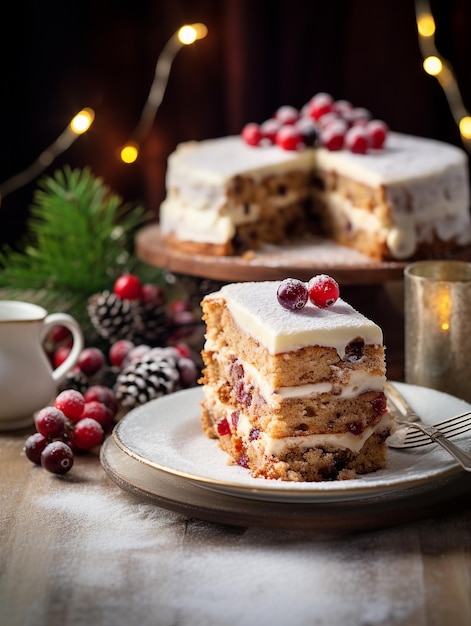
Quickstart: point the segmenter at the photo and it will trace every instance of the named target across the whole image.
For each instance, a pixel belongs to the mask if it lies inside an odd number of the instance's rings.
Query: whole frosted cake
[[[202,300],[203,318],[206,324],[206,341],[202,354],[204,365],[203,378],[202,426],[207,436],[219,439],[219,445],[234,462],[249,469],[253,476],[290,481],[315,481],[347,479],[385,467],[387,456],[386,440],[390,433],[392,420],[387,408],[383,389],[386,373],[382,330],[340,298],[318,307],[309,300],[302,309],[287,309],[279,303],[277,293],[286,286],[286,281],[231,283]]]
[[[261,125],[248,124],[241,135],[180,144],[169,157],[166,181],[167,195],[160,208],[160,226],[163,237],[171,245],[189,251],[220,255],[231,255],[258,248],[265,243],[280,243],[307,232],[321,233],[344,245],[355,248],[373,258],[397,260],[445,256],[471,242],[467,153],[457,147],[438,141],[390,132],[382,122],[370,119],[364,109],[348,108],[344,102],[335,101],[319,106],[319,94],[301,110],[289,117],[289,107],[281,107],[272,119]]]

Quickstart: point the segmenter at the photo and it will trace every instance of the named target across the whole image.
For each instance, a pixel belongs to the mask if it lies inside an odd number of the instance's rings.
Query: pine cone
[[[88,301],[88,314],[93,325],[98,334],[112,343],[120,339],[132,339],[136,322],[136,306],[134,302],[121,299],[113,293],[105,291],[100,294],[96,294],[91,296]]]
[[[96,294],[90,297],[88,303],[88,314],[95,329],[100,336],[112,343],[122,339],[129,340],[136,344],[145,343],[156,345],[162,342],[167,329],[167,317],[164,307],[158,307],[151,303],[143,304],[139,302],[120,298],[112,292],[105,291],[100,294]]]
[[[149,401],[172,392],[178,387],[180,378],[177,366],[177,360],[169,354],[153,354],[151,350],[142,358],[125,367],[118,376],[114,389],[117,400],[125,407],[132,408],[144,404]]]

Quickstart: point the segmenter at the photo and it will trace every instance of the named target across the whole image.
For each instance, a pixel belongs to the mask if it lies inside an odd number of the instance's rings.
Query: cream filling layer
[[[339,375],[348,376],[348,382],[344,382],[339,378],[318,383],[275,388],[263,378],[257,368],[246,362],[241,362],[249,382],[258,388],[265,401],[270,404],[273,399],[276,403],[279,399],[302,398],[307,398],[335,391],[335,398],[353,398],[367,391],[383,391],[386,376],[373,375],[364,370],[338,370]],[[221,369],[231,356],[223,350],[215,354],[215,358],[219,361]]]
[[[264,454],[268,456],[273,456],[278,458],[293,449],[300,450],[312,448],[327,447],[348,449],[356,453],[360,451],[366,441],[373,433],[382,431],[391,426],[393,420],[389,413],[384,414],[378,424],[372,427],[368,427],[359,435],[355,435],[351,433],[323,434],[308,435],[279,438],[274,438],[269,436],[265,433],[261,433],[258,439],[251,440],[250,435],[252,428],[251,424],[247,416],[241,413],[239,417],[237,429],[237,434],[242,437],[244,441],[260,447]]]

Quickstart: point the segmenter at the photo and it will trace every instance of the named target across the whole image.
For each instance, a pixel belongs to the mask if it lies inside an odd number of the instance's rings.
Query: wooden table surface
[[[170,510],[122,490],[105,472],[96,454],[78,457],[70,473],[61,478],[31,464],[21,452],[28,430],[0,434],[0,626],[227,626],[244,625],[289,626],[404,625],[469,626],[471,622],[471,477],[466,491],[457,500],[443,505],[443,510],[415,521],[378,530],[349,532],[307,531],[227,525],[206,521]]]

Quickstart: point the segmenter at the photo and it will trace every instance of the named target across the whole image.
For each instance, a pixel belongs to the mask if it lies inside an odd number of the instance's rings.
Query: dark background
[[[75,113],[87,105],[96,111],[95,125],[43,173],[51,176],[63,163],[76,167],[88,166],[125,200],[143,203],[156,214],[163,196],[166,158],[179,141],[238,133],[246,121],[264,121],[283,103],[300,107],[318,91],[327,91],[337,98],[348,99],[358,106],[365,106],[396,131],[432,137],[460,145],[459,134],[444,95],[436,80],[424,74],[417,35],[413,0],[323,0],[72,0],[62,1],[39,1],[10,4],[8,17],[2,16],[1,58],[0,183],[28,167],[61,134]],[[164,100],[142,148],[141,158],[134,165],[122,165],[116,152],[129,137],[139,121],[154,75],[156,61],[168,39],[182,24],[204,21],[209,30],[207,38],[180,50],[174,62]],[[436,45],[453,66],[466,107],[471,109],[471,2],[467,0],[441,0],[431,3],[437,26]],[[3,198],[0,208],[0,243],[15,243],[23,233],[35,182]]]

